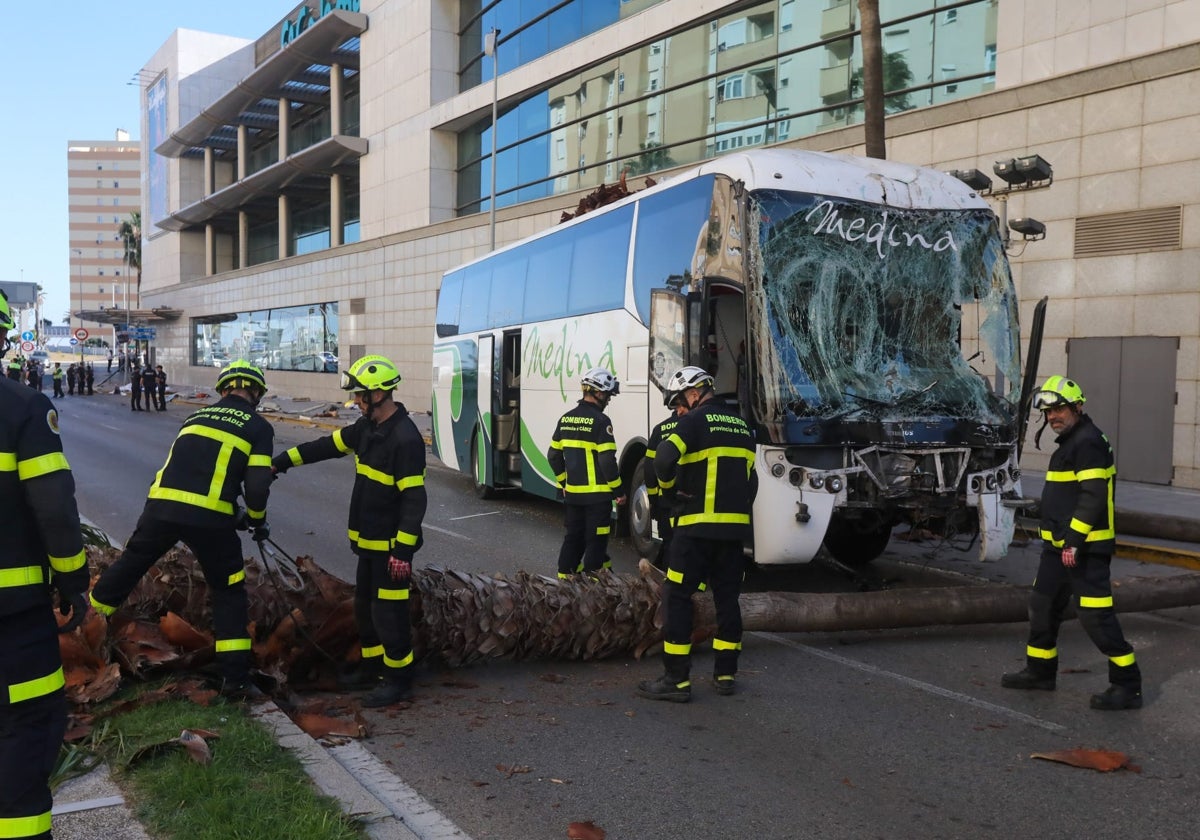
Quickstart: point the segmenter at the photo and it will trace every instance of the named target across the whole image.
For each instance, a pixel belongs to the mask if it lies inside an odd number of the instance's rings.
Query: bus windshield
[[[1020,356],[1015,292],[994,215],[985,209],[907,209],[812,194],[764,190],[749,195],[749,218],[757,223],[757,236],[753,235],[747,309],[757,387],[750,400],[757,419],[770,424],[801,418],[846,418],[878,421],[960,419],[986,424],[1012,423],[1019,398]]]

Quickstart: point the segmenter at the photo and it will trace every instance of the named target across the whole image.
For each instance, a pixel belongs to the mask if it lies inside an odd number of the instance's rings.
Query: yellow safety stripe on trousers
[[[247,507],[246,512],[249,519],[256,522],[265,519],[265,510],[260,510],[252,509]]]
[[[37,585],[45,582],[45,574],[42,566],[28,566],[18,568],[0,569],[0,589],[30,585]]]
[[[260,467],[271,468],[272,457],[268,454],[251,454],[248,459],[248,467]]]
[[[604,535],[606,536],[610,534],[611,530],[611,525],[605,525],[603,526],[598,526],[596,529],[596,536]]]
[[[86,552],[82,549],[77,554],[66,557],[57,557],[52,555],[48,555],[48,559],[51,567],[56,573],[69,573],[85,566],[86,564]]]
[[[692,644],[688,643],[681,644],[664,641],[664,654],[684,656],[690,655]]]
[[[17,470],[19,479],[23,481],[62,470],[69,470],[69,466],[64,454],[60,452],[51,452],[43,455],[17,462]]]
[[[414,654],[410,651],[403,659],[397,660],[389,658],[385,652],[383,659],[384,665],[389,668],[398,669],[411,665],[414,660]]]
[[[738,651],[742,650],[742,643],[727,641],[714,637],[712,641],[712,648],[714,651],[727,650],[734,650]]]
[[[1048,660],[1058,658],[1057,648],[1048,649],[1044,649],[1031,646],[1027,646],[1027,656],[1031,658]]]
[[[17,467],[16,452],[0,451],[0,472],[11,472],[16,471]]]
[[[384,655],[384,649],[382,645],[375,645],[377,646],[361,647],[361,657],[364,659],[380,657]]]
[[[35,679],[9,685],[7,689],[9,703],[16,703],[47,695],[63,688],[65,684],[63,669],[60,665],[56,670],[44,676]]]
[[[99,613],[106,616],[110,616],[116,612],[117,608],[116,606],[111,606],[98,601],[93,594],[89,593],[89,600],[92,607]]]
[[[26,817],[0,818],[0,838],[26,838],[39,836],[50,832],[52,827],[52,818],[51,811],[40,814]]]
[[[409,600],[409,588],[406,587],[401,589],[394,589],[380,588],[377,590],[376,597],[381,600],[393,600],[397,601],[402,600]]]
[[[1113,597],[1111,595],[1098,597],[1084,596],[1079,596],[1079,607],[1093,609],[1111,608],[1113,605]]]
[[[657,496],[660,492],[658,486],[652,487],[646,487],[646,494],[649,496]]]
[[[348,534],[350,541],[355,545],[365,550],[380,551],[390,551],[392,544],[391,540],[368,539],[360,538],[359,531],[353,529],[349,529]]]
[[[227,580],[227,585],[231,586],[236,584],[245,580],[246,576],[245,568],[244,568],[230,575]]]
[[[1128,667],[1133,665],[1136,661],[1134,652],[1131,652],[1127,654],[1118,656],[1110,657],[1110,661],[1115,665],[1119,667]]]
[[[215,644],[215,649],[216,653],[225,653],[245,651],[251,650],[252,644],[251,639],[247,637],[245,638],[238,638],[217,640]]]
[[[398,545],[411,546],[415,546],[417,543],[417,536],[408,532],[402,530],[398,530],[394,539],[394,543]]]
[[[427,472],[423,471],[418,475],[403,477],[396,481],[397,488],[402,492],[413,487],[424,486]]]
[[[668,568],[666,576],[667,580],[678,584],[682,584],[684,577],[683,572],[676,570],[672,568]]]

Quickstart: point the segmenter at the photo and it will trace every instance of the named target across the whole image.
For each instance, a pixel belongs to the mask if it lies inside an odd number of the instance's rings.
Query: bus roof
[[[772,148],[726,154],[665,177],[656,184],[562,224],[556,225],[456,266],[444,273],[449,274],[492,256],[567,227],[607,213],[650,195],[704,175],[722,175],[744,183],[749,190],[772,189],[837,197],[908,209],[988,209],[988,203],[958,178],[934,169],[898,162],[843,154],[794,149]]]

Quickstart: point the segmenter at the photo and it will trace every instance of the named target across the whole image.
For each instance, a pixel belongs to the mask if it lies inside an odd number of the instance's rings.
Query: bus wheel
[[[874,523],[870,526],[865,523],[848,522],[835,515],[830,523],[824,539],[824,545],[834,558],[847,566],[858,568],[866,566],[882,554],[890,540],[891,526],[887,523]]]
[[[645,487],[644,461],[635,467],[626,506],[628,529],[631,541],[639,556],[650,559],[656,558],[658,554],[658,541],[652,537],[652,519],[650,509],[650,499]]]
[[[484,473],[481,448],[485,445],[482,436],[477,433],[472,437],[471,454],[471,472],[475,494],[481,499],[491,499],[495,493],[494,488],[486,484],[486,477]]]

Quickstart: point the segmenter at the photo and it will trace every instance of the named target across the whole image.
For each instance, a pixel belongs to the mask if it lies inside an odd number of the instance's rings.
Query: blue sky
[[[8,171],[0,221],[0,288],[9,280],[41,283],[48,295],[43,315],[57,325],[69,306],[69,262],[67,184],[67,144],[69,140],[112,140],[118,127],[128,131],[132,139],[141,139],[138,86],[129,83],[175,29],[185,28],[256,39],[296,7],[300,0],[193,0],[125,0],[119,4],[66,0],[56,3],[21,2],[4,5],[0,18],[6,33],[6,77],[0,97],[0,110],[6,118],[0,133],[0,157]]]

